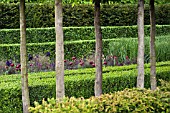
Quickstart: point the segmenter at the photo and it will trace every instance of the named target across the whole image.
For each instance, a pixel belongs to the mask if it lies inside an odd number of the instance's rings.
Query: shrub
[[[56,38],[55,37],[55,29],[53,28],[28,28],[26,31],[27,44],[28,43],[38,43],[51,42],[55,42]],[[106,26],[108,27],[102,27],[102,38],[104,39],[123,38],[127,38],[131,37],[136,38],[137,36],[137,26],[119,26],[113,27]],[[94,27],[65,27],[63,28],[64,34],[64,41],[68,41],[85,40],[94,40],[95,38]],[[3,29],[1,30],[0,31],[0,44],[13,44],[20,43],[20,30],[18,29]],[[156,28],[156,36],[166,35],[170,34],[170,25],[157,25]],[[150,26],[145,26],[145,36],[150,36]]]
[[[42,104],[37,103],[39,102],[34,102],[35,106],[36,107],[30,107],[29,109],[31,113],[37,113],[37,112],[41,113],[48,112],[52,113],[63,112],[68,113],[72,112],[77,113],[104,113],[110,113],[129,112],[133,112],[131,113],[140,112],[169,112],[170,110],[170,103],[169,105],[170,99],[169,101],[170,96],[170,92],[157,91],[153,91],[145,89],[138,89],[135,88],[131,89],[126,89],[122,91],[108,94],[105,94],[98,97],[92,97],[88,99],[84,99],[83,97],[77,99],[73,97],[69,98],[64,98],[62,102],[58,102],[53,98],[46,101],[44,100],[43,99]]]
[[[78,70],[66,71],[65,82],[65,93],[67,97],[69,97],[73,96],[77,98],[77,97],[81,97],[88,98],[94,95],[94,81],[95,77],[94,74],[95,70],[93,69],[81,69],[83,70]],[[136,78],[137,74],[136,65],[131,67],[130,66],[126,67],[127,66],[119,67],[108,67],[104,68],[103,75],[103,93],[108,93],[122,90],[126,88],[131,88],[136,87]],[[22,108],[21,89],[20,84],[21,76],[13,75],[9,75],[7,76],[0,76],[0,98],[1,96],[0,105],[0,109],[3,113],[3,111],[9,112],[13,111],[14,112],[22,112]],[[29,87],[31,104],[32,106],[34,101],[41,102],[41,101],[44,97],[45,99],[54,97],[55,99],[55,73],[53,72],[47,72],[45,73],[39,73],[29,74]],[[164,62],[166,63],[161,63],[157,64],[157,79],[162,79],[168,81],[170,80],[170,75],[169,77],[170,71],[169,72],[170,69],[169,62]],[[150,76],[149,65],[145,65],[145,87],[148,88],[150,87],[150,83],[149,76]],[[116,68],[120,69],[116,72]],[[158,85],[159,87],[160,83],[158,80]],[[129,69],[132,68],[134,69]],[[123,69],[124,71],[121,70]],[[66,76],[69,75],[71,76]]]
[[[104,26],[120,26],[125,25],[123,26],[136,25],[137,23],[137,5],[135,4],[128,4],[124,5],[116,4],[111,4],[109,5],[102,5],[101,8],[101,25]],[[27,22],[26,28],[30,28],[54,27],[54,4],[47,3],[41,4],[32,3],[28,3],[27,5],[26,3],[26,24]],[[80,4],[72,6],[71,4],[66,4],[64,5],[63,6],[63,25],[64,27],[73,26],[93,26],[94,24],[94,6],[92,5],[84,4]],[[0,3],[0,29],[4,29],[19,28],[19,4],[8,4]],[[163,4],[161,5],[156,5],[155,8],[156,24],[161,25],[169,25],[170,23],[170,8],[169,4]],[[149,25],[150,23],[149,9],[149,5],[145,5],[145,25]]]

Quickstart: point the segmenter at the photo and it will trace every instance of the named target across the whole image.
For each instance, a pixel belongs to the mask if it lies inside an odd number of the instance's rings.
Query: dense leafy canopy
[[[105,2],[110,3],[120,3],[124,4],[128,3],[135,4],[139,1],[137,0],[101,0],[102,3],[107,3]],[[76,3],[87,4],[91,4],[93,0],[62,0],[63,3]],[[28,3],[54,3],[54,0],[25,0],[27,4]],[[170,0],[155,0],[155,3],[158,4],[163,4],[170,3]],[[18,0],[1,0],[0,2],[7,3],[16,3],[20,1]],[[145,0],[145,3],[149,4],[149,0]]]

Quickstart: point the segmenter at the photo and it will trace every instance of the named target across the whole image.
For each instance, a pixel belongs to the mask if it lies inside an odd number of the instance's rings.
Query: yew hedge
[[[112,4],[108,5],[102,5],[101,8],[101,25],[104,26],[122,26],[137,25],[137,5],[135,4],[124,4],[126,5],[118,4]],[[35,3],[30,3],[26,4],[26,12],[25,10],[26,16],[26,28],[30,28],[54,27],[54,4],[46,3],[39,3],[41,4]],[[94,6],[92,5],[84,4],[80,4],[72,6],[72,4],[66,4],[64,5],[63,6],[63,25],[64,27],[73,26],[93,26],[94,24]],[[19,28],[19,3],[15,4],[10,4],[0,3],[0,29],[8,29]],[[163,4],[159,5],[155,5],[155,12],[156,24],[161,25],[169,25],[170,23],[170,4]],[[145,20],[145,25],[149,25],[150,23],[149,9],[149,5],[145,5],[145,16],[144,14]]]

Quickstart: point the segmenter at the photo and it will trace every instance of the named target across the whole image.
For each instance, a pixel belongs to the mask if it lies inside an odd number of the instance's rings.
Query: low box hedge
[[[114,66],[116,67],[111,66],[103,67],[102,73],[103,71],[103,73],[112,72],[117,71],[115,72],[122,71],[136,70],[137,65],[135,64],[133,64],[129,66],[128,65],[122,66]],[[68,76],[76,76],[82,74],[82,75],[85,74],[95,74],[95,68],[86,68],[82,69],[70,70],[65,70],[65,74],[63,75]],[[29,76],[29,79],[34,79],[39,78],[43,79],[56,77],[55,76],[55,72],[53,71],[49,71],[51,72],[43,72],[31,73],[31,76]],[[9,82],[20,81],[20,76],[16,76],[15,74],[11,75],[6,75],[0,76],[0,83],[3,82]],[[159,67],[170,66],[170,61],[165,61],[167,62],[158,62],[156,63],[156,67]],[[150,68],[150,63],[148,63],[143,66],[146,68]],[[6,76],[11,76],[9,77]]]
[[[101,25],[104,26],[122,26],[137,25],[137,4],[104,4],[106,5],[101,5]],[[29,28],[35,28],[54,27],[54,20],[55,15],[54,11],[54,4],[46,3],[30,3],[26,4],[26,12],[25,10],[26,18],[26,27]],[[72,4],[64,4],[63,7],[63,25],[64,27],[77,26],[93,26],[94,24],[94,5],[90,4],[78,4],[73,6]],[[19,3],[15,4],[10,4],[0,3],[0,29],[10,29],[19,28]],[[169,25],[170,23],[170,4],[161,4],[159,5],[155,5],[155,18],[156,24],[161,25]],[[145,25],[149,25],[150,23],[149,9],[149,5],[145,5],[144,18]]]
[[[115,67],[111,66],[103,67],[103,68],[102,72],[105,73],[117,71],[116,72],[122,71],[121,72],[123,71],[136,70],[137,64],[133,64],[129,66],[128,65],[122,66],[113,66]],[[68,76],[76,76],[82,74],[82,75],[85,74],[95,74],[95,68],[86,68],[82,69],[70,70],[65,70],[65,74],[63,75]],[[32,75],[28,77],[30,78],[28,79],[34,79],[39,78],[43,79],[56,77],[55,76],[55,72],[53,71],[49,71],[51,72],[44,72],[30,73]],[[14,75],[4,75],[0,76],[0,83],[3,82],[9,82],[20,81],[20,76],[16,76],[16,74],[12,74]],[[165,61],[167,62],[158,62],[156,63],[156,67],[163,67],[170,66],[170,61]],[[146,68],[150,68],[150,63],[148,63],[143,66]],[[6,77],[9,76],[11,77]]]
[[[102,30],[102,38],[104,39],[123,38],[129,38],[131,37],[136,38],[138,33],[137,32],[137,26],[110,26],[104,27],[103,25]],[[53,27],[49,28],[27,28],[26,33],[27,43],[38,43],[51,42],[55,42],[56,38],[55,37],[55,28]],[[64,41],[68,41],[85,40],[94,40],[95,38],[94,27],[65,27],[63,28],[64,36]],[[20,30],[18,29],[1,29],[0,32],[0,44],[15,44],[20,43]],[[156,25],[156,36],[166,35],[170,34],[170,25]],[[145,32],[145,36],[150,36],[150,26],[146,25],[145,26],[144,28]]]
[[[87,69],[84,69],[84,74],[79,74],[71,76],[65,76],[65,92],[66,96],[70,97],[72,96],[76,97],[80,97],[83,96],[84,98],[88,98],[94,95],[94,81],[95,77],[94,74],[94,70]],[[54,97],[55,99],[55,74],[53,71],[50,75],[50,73],[41,73],[29,74],[29,87],[31,104],[32,106],[34,101],[41,102],[41,101],[44,97],[45,99]],[[0,99],[1,97],[0,104],[0,112],[4,112],[5,111],[7,113],[13,111],[14,113],[18,113],[22,112],[21,86],[21,82],[19,78],[18,80],[12,81],[1,81],[0,84]],[[136,87],[136,84],[137,70],[135,69],[124,71],[116,71],[113,69],[112,71],[103,73],[103,93],[108,93],[122,90],[126,88],[131,88]],[[170,75],[169,77],[170,71],[170,66],[166,66],[164,62],[162,67],[161,64],[160,62],[159,66],[161,66],[156,68],[157,70],[157,79],[162,79],[168,81],[170,81]],[[145,68],[145,87],[148,88],[150,87],[150,73],[149,68]],[[48,78],[46,78],[40,77],[43,76],[52,76]],[[160,84],[160,82],[158,82],[158,87]],[[9,76],[5,76],[7,77],[11,77],[10,74]],[[14,76],[19,76],[17,75],[11,75]],[[116,67],[111,67],[114,68],[118,68]],[[2,75],[3,79],[5,78]],[[86,71],[89,70],[90,72]],[[38,76],[35,75],[37,74]]]

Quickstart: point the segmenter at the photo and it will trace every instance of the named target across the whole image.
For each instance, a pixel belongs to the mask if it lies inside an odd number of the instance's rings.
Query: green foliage
[[[55,28],[51,27],[52,28],[28,28],[26,31],[27,44],[28,43],[38,43],[51,42],[55,42]],[[102,27],[102,33],[103,39],[122,38],[132,37],[135,38],[137,37],[137,26],[116,26],[114,27],[108,26],[106,27]],[[65,27],[63,28],[64,34],[64,41],[87,40],[94,40],[95,38],[94,27]],[[20,43],[20,30],[18,29],[3,29],[1,30],[0,31],[0,44],[13,44]],[[157,25],[156,28],[156,36],[166,35],[170,34],[170,25]],[[150,36],[150,26],[147,26],[147,24],[144,28],[145,32],[145,36]]]
[[[112,41],[110,41],[109,45],[109,49],[107,54],[109,55],[110,54],[118,56],[120,62],[124,61],[126,56],[129,56],[129,58],[137,58],[138,46],[138,40],[133,38],[134,39],[130,38],[132,39],[128,38],[130,39],[123,39],[116,42]],[[162,36],[164,37],[159,37],[159,38],[157,37],[155,41],[156,47],[156,60],[159,61],[164,61],[166,59],[170,59],[170,51],[169,47],[170,45],[169,40],[170,42],[170,37]],[[146,37],[145,40],[145,62],[150,62],[150,38]]]
[[[116,39],[103,39],[103,54],[106,56],[110,55],[114,55],[118,56],[120,62],[125,60],[125,57],[128,56],[131,60],[137,58],[137,38],[120,38]],[[74,56],[78,58],[83,58],[85,55],[86,57],[88,56],[93,53],[94,53],[95,47],[95,40],[81,40],[77,41],[65,41],[64,45],[65,55],[65,59],[70,59]],[[157,61],[166,61],[170,60],[170,48],[169,50],[170,43],[168,43],[170,40],[169,35],[165,36],[162,36],[156,37],[156,55]],[[30,54],[46,54],[44,53],[49,52],[51,53],[50,57],[53,58],[55,58],[55,42],[48,42],[46,43],[31,43],[27,44],[27,53]],[[1,57],[0,55],[0,60],[6,60],[11,58],[11,59],[15,60],[19,60],[20,52],[20,44],[0,44],[0,51]],[[146,37],[145,40],[145,62],[149,62],[149,37]]]
[[[169,91],[170,93],[170,82],[165,81],[163,80],[159,80],[161,83],[161,87],[158,88],[162,91]],[[169,99],[170,99],[170,98],[169,97]]]
[[[138,0],[110,0],[114,2],[110,2],[112,3],[118,3],[127,4],[125,3],[133,4],[137,4],[138,2]],[[153,1],[156,3],[154,4],[165,4],[170,3],[170,1],[168,0],[160,0],[162,1],[158,0]],[[145,0],[144,2],[145,4],[149,4],[150,0]]]
[[[94,96],[94,88],[95,70],[94,68],[90,68],[88,69],[70,70],[66,70],[65,73],[65,91],[66,97],[81,97],[88,98],[92,96]],[[126,88],[131,88],[136,87],[136,80],[137,74],[136,65],[131,65],[133,66],[111,67],[107,67],[103,69],[103,93],[108,93],[122,90]],[[21,91],[20,82],[21,76],[17,75],[6,75],[4,76],[0,76],[0,98],[1,96],[0,103],[0,109],[2,112],[6,111],[7,113],[11,111],[16,112],[21,112],[22,110]],[[55,99],[55,72],[45,72],[43,73],[33,73],[28,75],[28,78],[31,104],[33,107],[33,102],[36,101],[41,103],[41,102],[43,98],[45,99],[54,97]],[[160,62],[162,63],[157,63],[157,79],[161,79],[163,80],[170,81],[170,75],[169,77],[170,71],[170,62]],[[150,87],[150,73],[150,66],[149,64],[145,64],[145,87],[148,88]],[[160,86],[160,81],[158,81],[158,86]]]
[[[116,4],[113,4],[109,5],[102,5],[101,8],[101,26],[121,26],[136,25],[137,23],[137,5],[135,4],[128,4],[124,5]],[[26,26],[27,28],[31,28],[54,27],[54,5],[49,3],[40,4],[32,3],[28,3],[30,4],[26,4]],[[94,8],[92,4],[91,5],[87,4],[76,5],[72,6],[71,4],[67,4],[63,5],[63,25],[64,27],[73,26],[93,26],[94,24]],[[8,4],[0,3],[0,29],[6,29],[11,28],[9,29],[19,28],[19,4]],[[155,9],[156,11],[156,24],[161,25],[169,25],[170,23],[170,8],[169,4],[165,4],[161,5],[156,5]],[[150,24],[149,11],[149,7],[147,4],[145,7],[145,25],[149,25]]]
[[[7,113],[11,113],[11,111],[14,113],[22,113],[22,106],[21,108],[22,104],[22,96],[21,89],[17,87],[14,86],[13,88],[9,89],[8,88],[4,89],[0,89],[0,99],[1,97],[0,102],[0,113],[5,113],[3,112]]]
[[[127,4],[125,3],[136,4],[137,2],[137,0],[103,0],[103,1],[108,2],[109,1],[110,4],[118,3],[121,4]],[[91,3],[92,5],[92,2],[88,2],[93,0],[75,0],[77,1],[73,0],[62,0],[62,3],[66,4],[65,3],[69,4],[67,3],[71,4],[76,3],[74,2],[81,4],[86,4]],[[54,1],[52,0],[25,0],[26,3],[54,3]],[[155,0],[155,3],[158,4],[163,4],[170,3],[170,1],[168,0],[160,0],[162,1],[158,0]],[[0,2],[5,3],[16,3],[20,1],[18,0],[1,0]],[[149,0],[146,0],[145,3],[145,4],[149,4]]]
[[[25,0],[26,3],[54,3],[54,1],[52,0]],[[19,0],[1,0],[0,2],[5,3],[19,3],[21,1]]]
[[[114,93],[106,94],[102,95],[99,97],[92,97],[88,99],[84,99],[83,97],[79,98],[75,98],[73,97],[69,98],[65,98],[60,102],[56,102],[55,98],[49,99],[48,97],[47,101],[43,100],[41,105],[37,102],[34,102],[35,107],[30,107],[29,109],[31,113],[42,113],[47,112],[54,113],[61,112],[68,113],[72,112],[77,113],[111,113],[130,112],[134,113],[139,112],[169,112],[170,110],[170,106],[168,98],[170,98],[170,92],[154,91],[149,90],[145,89],[138,89],[135,88],[131,89],[126,89],[122,91]]]
[[[65,53],[65,59],[70,59],[74,56],[78,57],[76,58],[81,58],[82,56],[90,54],[92,50],[94,50],[95,45],[95,41],[93,40],[91,41],[83,41],[69,42],[65,42],[65,47],[64,45]],[[30,54],[46,54],[44,53],[49,52],[51,53],[50,57],[53,58],[55,58],[55,42],[50,42],[52,43],[33,43],[27,44],[27,53]],[[19,59],[20,51],[20,44],[3,44],[1,45],[0,46],[0,53],[3,55],[0,58],[1,59],[7,59],[11,58],[11,59],[15,60]],[[78,46],[75,46],[76,45]],[[5,51],[7,52],[4,52]]]

